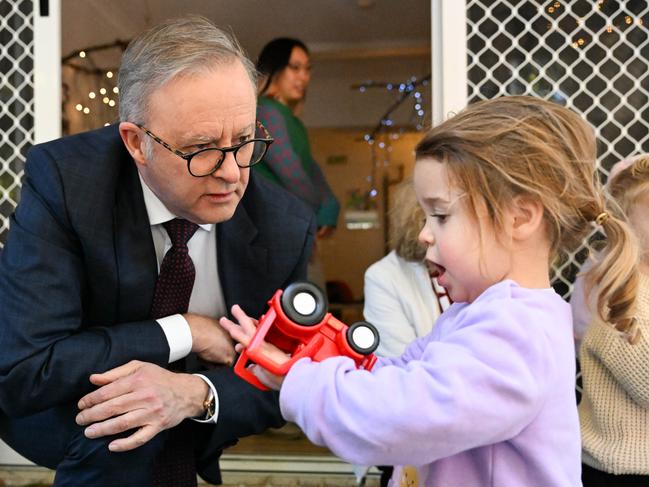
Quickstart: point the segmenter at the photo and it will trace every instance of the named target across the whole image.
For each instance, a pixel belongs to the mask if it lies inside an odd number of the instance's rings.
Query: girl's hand
[[[258,321],[248,316],[238,305],[234,305],[231,310],[233,315],[238,322],[238,325],[226,317],[222,317],[218,322],[230,335],[237,343],[235,346],[235,351],[240,354],[246,346],[247,347],[255,334]],[[255,364],[250,366],[250,369],[257,378],[266,386],[275,390],[280,390],[284,377],[273,374],[259,365]],[[288,360],[290,356],[275,346],[265,341],[262,344],[262,353],[274,361],[281,364]]]

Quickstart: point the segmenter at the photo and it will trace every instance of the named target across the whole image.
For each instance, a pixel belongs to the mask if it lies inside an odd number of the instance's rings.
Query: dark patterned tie
[[[152,318],[158,318],[180,313],[187,312],[195,277],[195,269],[188,252],[187,243],[199,226],[184,219],[174,219],[163,224],[172,243],[172,247],[166,253],[161,264],[152,305],[151,314]],[[192,436],[189,430],[189,425],[184,421],[177,426],[167,431],[168,437],[162,450],[154,462],[153,487],[193,487],[197,485]]]
[[[187,243],[199,226],[184,219],[176,219],[163,223],[172,243],[172,247],[166,253],[161,264],[152,305],[151,318],[159,318],[179,313],[187,312],[195,277],[195,268],[188,252]]]

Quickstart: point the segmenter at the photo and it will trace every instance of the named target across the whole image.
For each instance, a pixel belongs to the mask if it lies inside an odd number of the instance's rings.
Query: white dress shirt
[[[218,274],[218,270],[216,246],[216,224],[202,224],[187,243],[189,254],[194,264],[195,270],[195,279],[188,308],[189,312],[214,318],[218,318],[225,315],[225,302]],[[146,184],[140,175],[145,204],[151,228],[158,266],[158,272],[166,252],[171,248],[172,243],[162,223],[178,217],[171,212],[166,207]],[[188,322],[179,314],[157,319],[167,339],[170,348],[169,363],[185,357],[191,352],[192,344],[192,337]],[[206,382],[210,388],[215,398],[215,413],[211,418],[207,418],[204,422],[217,422],[219,401],[217,392],[211,381],[201,374],[194,374]]]

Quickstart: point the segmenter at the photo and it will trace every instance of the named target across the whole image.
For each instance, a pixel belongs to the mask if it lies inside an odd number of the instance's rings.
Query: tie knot
[[[163,225],[166,229],[173,246],[185,246],[197,229],[198,225],[187,220],[177,218],[163,223]]]

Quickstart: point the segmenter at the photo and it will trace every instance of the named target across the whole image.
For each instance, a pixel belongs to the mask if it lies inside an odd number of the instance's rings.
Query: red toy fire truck
[[[247,367],[251,364],[257,364],[277,375],[285,375],[293,364],[301,358],[308,357],[315,361],[321,361],[329,357],[343,355],[352,358],[358,368],[371,370],[377,358],[372,352],[379,346],[379,334],[375,327],[369,323],[361,321],[348,326],[334,317],[327,310],[327,301],[323,292],[314,284],[307,282],[297,282],[288,286],[284,291],[278,290],[268,302],[270,308],[260,319],[256,332],[248,346],[243,350],[235,366],[235,373],[250,383],[263,390],[268,390]],[[261,345],[265,341],[272,344],[291,356],[285,363],[278,363],[263,353]]]

